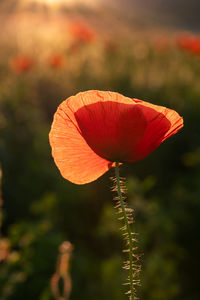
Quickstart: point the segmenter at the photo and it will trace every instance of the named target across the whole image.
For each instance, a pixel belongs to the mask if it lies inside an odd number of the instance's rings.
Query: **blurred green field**
[[[200,245],[198,236],[200,223],[200,126],[200,53],[194,53],[181,48],[177,39],[184,33],[163,29],[141,29],[115,22],[108,23],[72,12],[69,16],[48,12],[37,14],[24,12],[13,15],[2,15],[0,22],[4,29],[1,36],[0,63],[0,161],[2,168],[2,185],[0,259],[0,300],[48,300],[53,299],[50,284],[50,280],[55,271],[59,245],[64,241],[70,241],[74,247],[71,263],[72,291],[70,299],[92,300],[127,299],[122,284],[125,280],[126,274],[121,268],[123,261],[123,244],[110,190],[112,183],[110,179],[114,174],[113,169],[96,181],[83,186],[76,186],[62,178],[52,159],[48,136],[54,112],[61,101],[78,92],[93,89],[116,91],[127,96],[141,99],[177,110],[184,119],[185,126],[178,134],[162,144],[157,150],[144,160],[136,163],[122,166],[121,173],[127,180],[129,205],[134,209],[135,218],[134,229],[138,234],[138,251],[141,255],[141,286],[137,289],[141,300],[199,300],[199,259]]]

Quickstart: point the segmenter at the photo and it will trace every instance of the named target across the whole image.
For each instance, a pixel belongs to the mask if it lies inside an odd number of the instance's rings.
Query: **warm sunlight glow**
[[[60,1],[58,0],[43,0],[43,2],[51,3],[55,3]]]
[[[51,5],[61,4],[64,5],[81,4],[92,5],[96,4],[100,1],[98,0],[35,0],[35,2]]]
[[[19,0],[19,2],[21,5],[25,5],[29,3],[35,3],[50,6],[68,6],[85,5],[91,7],[97,7],[102,2],[106,0]]]
[[[68,4],[73,2],[73,0],[37,0],[37,2],[39,2],[49,4]]]
[[[40,4],[44,4],[52,6],[55,5],[69,5],[73,4],[74,1],[72,0],[29,0],[29,2],[34,2]],[[24,0],[23,2],[25,2]]]

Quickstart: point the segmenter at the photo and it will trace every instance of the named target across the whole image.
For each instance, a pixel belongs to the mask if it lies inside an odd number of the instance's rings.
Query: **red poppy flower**
[[[53,54],[53,55],[49,57],[49,64],[51,67],[56,69],[56,68],[58,69],[63,67],[65,62],[65,57],[63,55],[59,54]]]
[[[70,24],[70,29],[69,27],[70,32],[75,40],[81,41],[86,43],[90,43],[93,42],[96,38],[96,34],[94,30],[88,25],[84,23],[80,22],[73,22],[75,23]]]
[[[165,140],[174,134],[183,127],[183,120],[178,113],[170,109],[139,100],[129,98],[114,92],[92,90],[80,93],[69,98],[60,104],[55,114],[49,137],[53,155],[55,162],[63,177],[76,184],[84,184],[95,180],[116,164],[115,161],[124,162],[133,162],[141,160],[154,150]]]
[[[192,41],[191,39],[190,52],[193,53],[195,55],[200,55],[200,37],[193,37]]]
[[[13,70],[19,73],[27,72],[28,71],[32,68],[33,64],[33,62],[29,57],[25,56],[22,56],[21,55],[14,57],[11,61],[11,66]]]
[[[200,37],[198,36],[194,36],[187,34],[183,34],[185,35],[180,35],[177,39],[178,46],[184,50],[185,50],[195,55],[199,55],[200,53]]]

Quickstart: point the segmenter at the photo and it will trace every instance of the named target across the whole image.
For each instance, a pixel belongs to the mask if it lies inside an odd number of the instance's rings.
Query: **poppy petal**
[[[91,90],[86,92],[79,93],[75,96],[69,98],[68,104],[74,115],[78,124],[82,134],[90,147],[100,156],[110,161],[118,161],[122,162],[126,161],[127,154],[139,140],[143,134],[146,122],[139,108],[133,105],[134,103],[133,99],[124,96],[118,93],[106,91]]]
[[[147,126],[144,134],[142,138],[139,142],[134,149],[133,153],[133,157],[132,162],[140,160],[145,157],[153,151],[165,140],[180,130],[183,126],[183,120],[177,112],[168,108],[151,104],[143,101],[139,103],[142,105],[142,110],[147,122]],[[152,109],[150,114],[149,108]]]
[[[49,136],[50,142],[52,149],[52,153],[55,162],[61,173],[63,177],[74,183],[79,184],[84,184],[95,180],[111,168],[113,164],[99,156],[89,147],[85,140],[80,133],[78,126],[75,120],[71,111],[68,106],[65,100],[59,107],[54,117],[54,119]]]
[[[93,150],[96,153],[100,156],[110,161],[118,161],[122,162],[127,161],[127,157],[130,157],[130,152],[139,141],[143,135],[147,124],[139,105],[121,103],[117,102],[107,101],[103,103],[99,102],[84,106],[75,113],[75,116],[82,135],[88,144]]]

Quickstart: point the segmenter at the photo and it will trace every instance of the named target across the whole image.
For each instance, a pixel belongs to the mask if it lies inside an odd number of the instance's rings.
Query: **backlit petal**
[[[148,155],[153,151],[165,140],[180,130],[183,126],[183,120],[176,111],[169,109],[165,107],[154,105],[147,102],[141,101],[140,104],[142,108],[143,113],[147,121],[147,126],[144,134],[142,138],[133,150],[132,156],[131,162],[137,161],[142,159]],[[150,112],[149,108],[153,109]]]
[[[107,171],[112,167],[112,163],[98,156],[88,145],[85,140],[80,133],[76,122],[72,117],[73,115],[68,107],[67,103],[65,100],[59,107],[54,117],[54,122],[53,122],[49,136],[50,142],[52,149],[52,153],[55,162],[61,173],[63,177],[74,183],[79,184],[84,184],[95,180]]]

